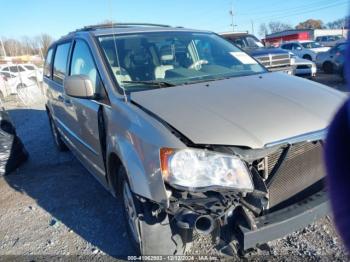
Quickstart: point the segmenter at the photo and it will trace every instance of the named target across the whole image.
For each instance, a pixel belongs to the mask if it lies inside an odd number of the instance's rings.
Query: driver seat
[[[161,64],[159,66],[155,67],[155,78],[158,79],[164,79],[166,74],[166,71],[174,69],[174,55],[172,51],[170,46],[162,46],[160,50],[160,62]]]

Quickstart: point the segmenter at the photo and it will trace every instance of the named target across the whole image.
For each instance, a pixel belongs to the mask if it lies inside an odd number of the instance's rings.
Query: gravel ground
[[[132,253],[126,232],[126,228],[120,211],[121,203],[110,195],[79,163],[70,152],[60,153],[55,149],[49,130],[48,121],[42,101],[28,107],[22,107],[12,102],[5,104],[16,126],[17,131],[30,155],[30,159],[13,174],[0,178],[0,260],[24,258],[22,260],[40,259],[47,260],[48,256],[59,258],[72,258],[77,259],[110,260],[117,258],[124,258]],[[249,251],[245,256],[247,260],[320,260],[325,261],[332,260],[347,261],[348,257],[329,217],[327,217],[298,232],[289,235],[284,238],[270,242],[257,249]],[[208,238],[198,237],[190,251],[193,255],[217,255]],[[315,80],[332,86],[340,90],[345,90],[345,86],[337,77],[326,75],[321,75]]]

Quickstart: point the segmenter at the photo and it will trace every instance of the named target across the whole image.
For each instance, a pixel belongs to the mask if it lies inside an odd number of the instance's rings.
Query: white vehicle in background
[[[0,74],[0,100],[1,100],[5,98],[10,95],[10,91],[8,86],[6,77],[5,77]]]
[[[4,81],[7,88],[9,94],[17,94],[19,89],[26,87],[35,85],[35,82],[32,80],[26,77],[20,77],[12,73],[7,72],[3,71],[0,71],[0,76]]]
[[[331,47],[335,46],[337,44],[345,42],[347,40],[341,35],[325,35],[327,36],[322,36],[316,37],[315,41],[324,46]]]
[[[42,82],[43,80],[43,70],[42,68],[38,68],[36,65],[27,63],[28,64],[22,64],[22,65],[26,70],[27,71],[28,71],[32,72],[32,76],[36,78],[37,81]],[[29,77],[30,79],[31,77],[31,76]]]
[[[316,64],[313,62],[309,60],[301,58],[295,55],[294,53],[290,52],[290,54],[292,62],[292,66],[294,66],[294,75],[302,77],[312,78],[316,76],[317,70]]]
[[[299,57],[305,59],[312,61],[316,61],[316,57],[318,53],[327,51],[331,48],[329,47],[325,47],[314,41],[304,40],[306,41],[298,41],[288,42],[282,43],[280,47],[283,49],[289,50]]]
[[[16,75],[17,76],[24,78],[32,78],[40,82],[43,80],[42,70],[41,70],[33,64],[7,64],[5,65],[1,65],[0,67],[0,71],[4,72],[8,72]]]

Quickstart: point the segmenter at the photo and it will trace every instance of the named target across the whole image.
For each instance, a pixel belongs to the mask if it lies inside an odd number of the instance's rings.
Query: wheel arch
[[[120,138],[118,139],[111,139],[118,142],[107,143],[107,182],[113,195],[118,196],[120,192],[120,178],[117,171],[119,167],[124,167],[125,171],[131,190],[136,194],[147,199],[166,205],[168,204],[168,199],[166,193],[164,182],[161,176],[159,168],[153,168],[152,171],[147,171],[146,167],[154,164],[141,159],[140,153],[136,150],[134,145],[126,139]]]

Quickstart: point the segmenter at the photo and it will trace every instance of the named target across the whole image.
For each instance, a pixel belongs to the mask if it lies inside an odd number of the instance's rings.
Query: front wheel
[[[331,62],[328,61],[324,63],[322,67],[323,71],[327,74],[332,74],[334,70],[333,65]]]
[[[312,61],[312,57],[309,55],[305,55],[304,54],[303,59],[306,59]]]
[[[147,201],[141,202],[132,191],[128,182],[125,170],[122,166],[119,171],[119,174],[122,180],[121,185],[122,194],[123,212],[127,229],[129,238],[137,254],[146,255],[181,255],[184,251],[184,246],[180,236],[172,232],[168,216],[169,215],[164,212],[155,217],[152,213],[152,204]]]

